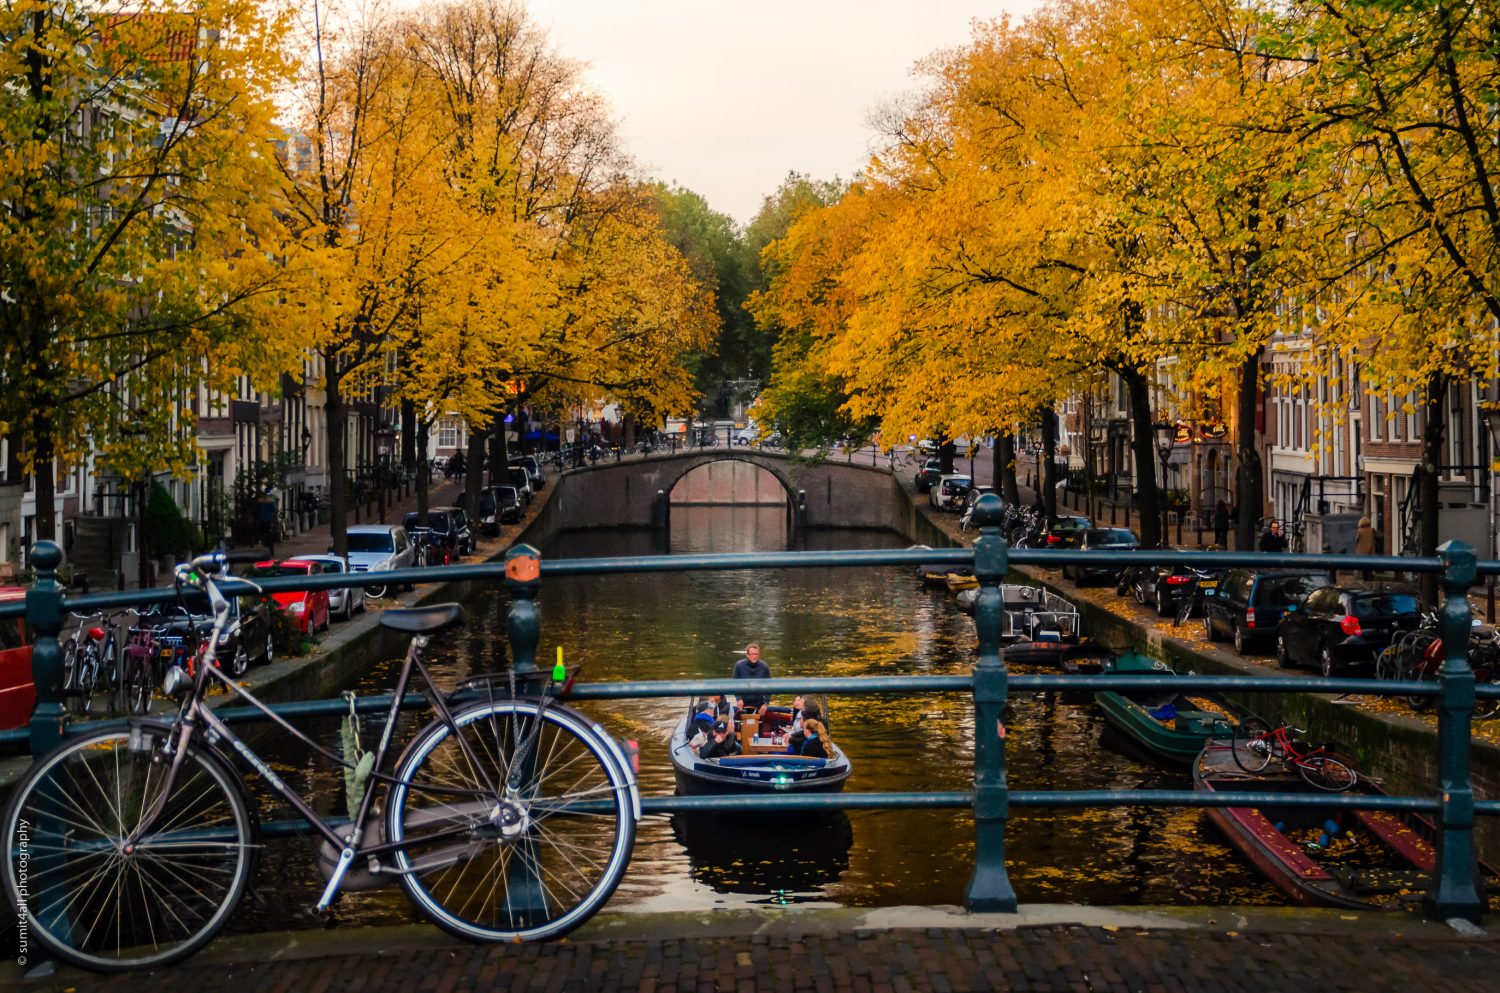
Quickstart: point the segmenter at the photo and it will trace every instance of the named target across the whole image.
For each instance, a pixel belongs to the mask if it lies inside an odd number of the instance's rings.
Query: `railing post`
[[[1435,865],[1425,903],[1429,913],[1442,920],[1463,919],[1477,924],[1484,906],[1476,885],[1476,851],[1473,838],[1474,803],[1470,767],[1472,709],[1475,702],[1475,677],[1467,658],[1472,613],[1466,595],[1477,579],[1475,549],[1457,540],[1444,543],[1437,551],[1445,566],[1442,582],[1444,598],[1440,614],[1440,628],[1445,654],[1437,677],[1440,688],[1438,727],[1440,810]]]
[[[63,705],[63,670],[62,649],[57,639],[63,625],[62,600],[63,588],[56,580],[55,570],[63,563],[63,552],[55,542],[38,541],[31,549],[30,560],[36,571],[36,580],[26,594],[27,622],[35,636],[32,654],[32,663],[36,702],[29,724],[31,755],[42,756],[61,742],[69,718]]]
[[[507,620],[507,632],[510,645],[513,672],[519,673],[536,671],[535,653],[539,640],[539,617],[535,601],[540,589],[540,552],[532,546],[521,544],[510,549],[506,556],[506,583],[511,599]]]
[[[965,894],[965,907],[971,912],[1016,912],[1017,900],[1005,866],[1005,828],[1008,817],[1008,787],[1005,774],[1005,739],[1001,722],[1008,693],[1008,675],[1000,653],[1003,618],[1003,597],[999,586],[1008,570],[1007,548],[1000,530],[1004,508],[998,495],[984,494],[975,502],[973,518],[980,528],[975,545],[975,572],[981,584],[974,612],[979,654],[973,671],[976,718],[974,805],[976,828],[976,864]]]

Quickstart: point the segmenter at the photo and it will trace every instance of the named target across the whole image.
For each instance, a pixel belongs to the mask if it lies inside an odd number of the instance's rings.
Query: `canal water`
[[[727,675],[746,642],[757,640],[776,677],[968,673],[974,659],[974,627],[945,591],[923,586],[905,566],[549,578],[542,584],[540,662],[549,665],[559,644],[586,681],[681,679]],[[860,811],[830,814],[647,817],[640,826],[633,862],[608,910],[683,910],[791,904],[860,907],[961,904],[974,857],[974,826],[968,811]],[[1196,810],[1134,809],[1013,809],[1007,836],[1008,871],[1021,901],[1105,904],[1275,904],[1277,893],[1233,854]],[[852,759],[851,791],[945,791],[971,788],[973,714],[969,696],[956,694],[916,697],[864,696],[830,700],[831,737]],[[1013,697],[1006,717],[1009,782],[1013,789],[1190,789],[1186,772],[1162,768],[1113,740],[1098,709],[1047,693]],[[569,532],[542,551],[549,558],[685,553],[901,547],[895,533],[853,530],[789,535],[781,507],[674,507],[670,535],[639,531]],[[299,925],[320,890],[310,842],[271,842],[263,854],[259,888],[232,926],[246,930]],[[617,737],[639,741],[643,795],[671,794],[675,783],[665,744],[688,701],[658,700],[594,701],[582,706]],[[469,602],[469,625],[455,637],[437,638],[425,657],[441,684],[507,666],[504,592],[486,589]],[[342,776],[293,746],[266,752],[281,775],[302,783],[326,811],[342,813]],[[346,895],[337,911],[340,921],[390,924],[417,919],[398,888]],[[375,666],[355,689],[364,693],[389,692],[400,664],[395,660]],[[378,719],[366,718],[361,739],[371,748],[378,733]],[[312,729],[319,741],[337,741],[336,721]]]

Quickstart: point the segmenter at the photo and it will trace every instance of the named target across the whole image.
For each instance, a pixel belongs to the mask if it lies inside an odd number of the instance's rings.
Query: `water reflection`
[[[757,640],[777,677],[968,673],[973,661],[973,621],[957,611],[946,591],[922,587],[904,567],[548,577],[540,595],[542,660],[550,661],[557,645],[590,682],[727,676],[740,647]],[[866,906],[961,903],[974,860],[974,827],[968,811],[859,811],[824,818],[799,813],[751,826],[730,818],[647,817],[640,826],[633,861],[609,909],[693,910],[791,901]],[[1090,903],[1276,903],[1279,898],[1188,810],[1013,809],[1006,842],[1010,873],[1021,900]],[[833,738],[852,758],[851,791],[960,791],[972,788],[973,703],[961,694],[912,697],[884,694],[830,700]],[[1105,721],[1092,703],[1049,693],[1014,697],[1006,715],[1010,786],[1015,789],[1187,788],[1186,774],[1099,747]],[[671,534],[607,531],[569,532],[544,551],[548,558],[819,548],[897,548],[905,542],[894,533],[867,531],[788,533],[781,508],[674,507]],[[581,707],[618,737],[639,742],[643,795],[670,795],[676,787],[666,745],[686,700],[594,701]],[[470,602],[469,624],[458,636],[436,639],[427,656],[436,680],[445,687],[474,672],[508,667],[503,590],[486,590]],[[318,886],[304,845],[269,845],[261,879],[265,903],[258,913],[278,926],[316,899]],[[345,920],[380,922],[413,919],[402,894],[396,890],[350,895],[339,909]],[[279,758],[279,770],[315,793],[338,793],[342,779],[294,750]],[[388,692],[399,664],[378,665],[361,681],[360,692]],[[336,721],[313,732],[324,741],[337,737]],[[379,727],[367,721],[365,739],[375,741]]]

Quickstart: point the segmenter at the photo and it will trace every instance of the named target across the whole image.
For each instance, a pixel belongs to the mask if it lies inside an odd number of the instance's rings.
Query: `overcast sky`
[[[547,28],[560,54],[591,64],[588,76],[613,105],[628,149],[654,176],[700,193],[714,209],[746,223],[791,170],[817,179],[847,178],[864,166],[874,138],[869,113],[883,102],[915,88],[912,65],[931,52],[967,42],[971,22],[1032,9],[1032,0],[524,0],[536,21]]]

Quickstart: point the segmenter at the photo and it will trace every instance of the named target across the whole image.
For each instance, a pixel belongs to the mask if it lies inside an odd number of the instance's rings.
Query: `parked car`
[[[1174,615],[1184,598],[1194,598],[1201,592],[1204,603],[1217,596],[1225,570],[1197,568],[1187,563],[1174,562],[1136,567],[1120,578],[1139,604],[1154,607],[1158,615],[1164,617]]]
[[[942,469],[941,460],[937,458],[930,458],[917,472],[914,479],[918,492],[929,492],[934,484],[942,477]]]
[[[539,459],[531,455],[526,455],[513,458],[510,464],[515,465],[520,465],[527,470],[534,492],[539,492],[545,488],[545,479],[542,465]]]
[[[508,523],[518,523],[520,515],[519,495],[515,487],[506,485],[489,486],[480,494],[479,509],[480,532],[488,537],[498,535],[501,525]]]
[[[1333,677],[1353,668],[1372,668],[1377,655],[1402,633],[1417,627],[1420,621],[1420,601],[1418,591],[1409,585],[1389,582],[1373,582],[1347,587],[1329,585],[1315,589],[1301,606],[1293,605],[1277,630],[1276,651],[1278,664],[1284,668],[1315,665],[1325,677]]]
[[[292,620],[298,631],[305,634],[315,631],[327,630],[331,622],[330,598],[327,590],[290,590],[271,593],[272,599]],[[246,574],[251,579],[303,576],[317,576],[323,573],[322,563],[306,559],[291,559],[283,561],[267,560],[259,562]]]
[[[366,608],[366,595],[363,587],[337,588],[328,590],[330,612],[334,619],[347,620],[355,613],[362,613]],[[344,574],[351,572],[347,559],[333,554],[299,555],[298,561],[309,561],[321,564],[323,573]]]
[[[523,506],[529,506],[536,490],[531,483],[530,473],[522,466],[510,464],[507,468],[507,477],[509,481],[519,492]]]
[[[255,660],[268,664],[274,661],[275,651],[271,613],[274,607],[270,598],[255,593],[229,598],[229,624],[216,649],[220,665],[232,676],[241,677]],[[182,603],[172,602],[153,605],[139,616],[139,623],[145,626],[164,629],[167,634],[187,635],[190,627],[200,638],[211,633],[214,621],[212,610],[207,597],[201,590],[184,590]]]
[[[1220,583],[1218,594],[1212,601],[1205,601],[1203,620],[1205,638],[1216,642],[1226,635],[1232,638],[1236,652],[1245,656],[1255,645],[1271,643],[1288,608],[1303,601],[1315,589],[1330,582],[1327,572],[1314,570],[1265,570],[1230,569]]]
[[[468,525],[466,515],[462,508],[452,506],[429,507],[425,525],[420,524],[420,515],[417,511],[408,512],[403,518],[402,524],[409,534],[414,534],[422,527],[439,536],[438,546],[449,549],[452,557],[473,552],[474,540]],[[440,564],[432,561],[429,553],[429,564]]]
[[[1137,549],[1139,545],[1138,537],[1132,530],[1121,528],[1089,528],[1084,529],[1076,546],[1079,550],[1094,551],[1129,551]],[[1121,567],[1109,565],[1065,565],[1061,571],[1065,579],[1070,578],[1080,586],[1095,580],[1111,583],[1119,582]]]
[[[1074,515],[1067,515],[1056,518],[1052,525],[1042,531],[1036,547],[1043,548],[1077,548],[1085,531],[1091,527],[1093,523],[1089,517]]]
[[[967,474],[949,474],[940,476],[929,492],[930,504],[940,510],[956,510],[955,504],[966,498],[973,484],[972,477]]]
[[[34,709],[35,699],[32,664],[32,649],[23,617],[0,619],[0,731],[26,726]],[[22,587],[4,586],[0,588],[0,603],[9,603],[24,599],[26,591]]]
[[[373,573],[413,567],[415,559],[415,547],[403,526],[382,525],[358,525],[348,528],[348,561],[355,573]],[[366,593],[373,597],[385,597],[388,586],[372,575],[373,582],[365,587]]]

